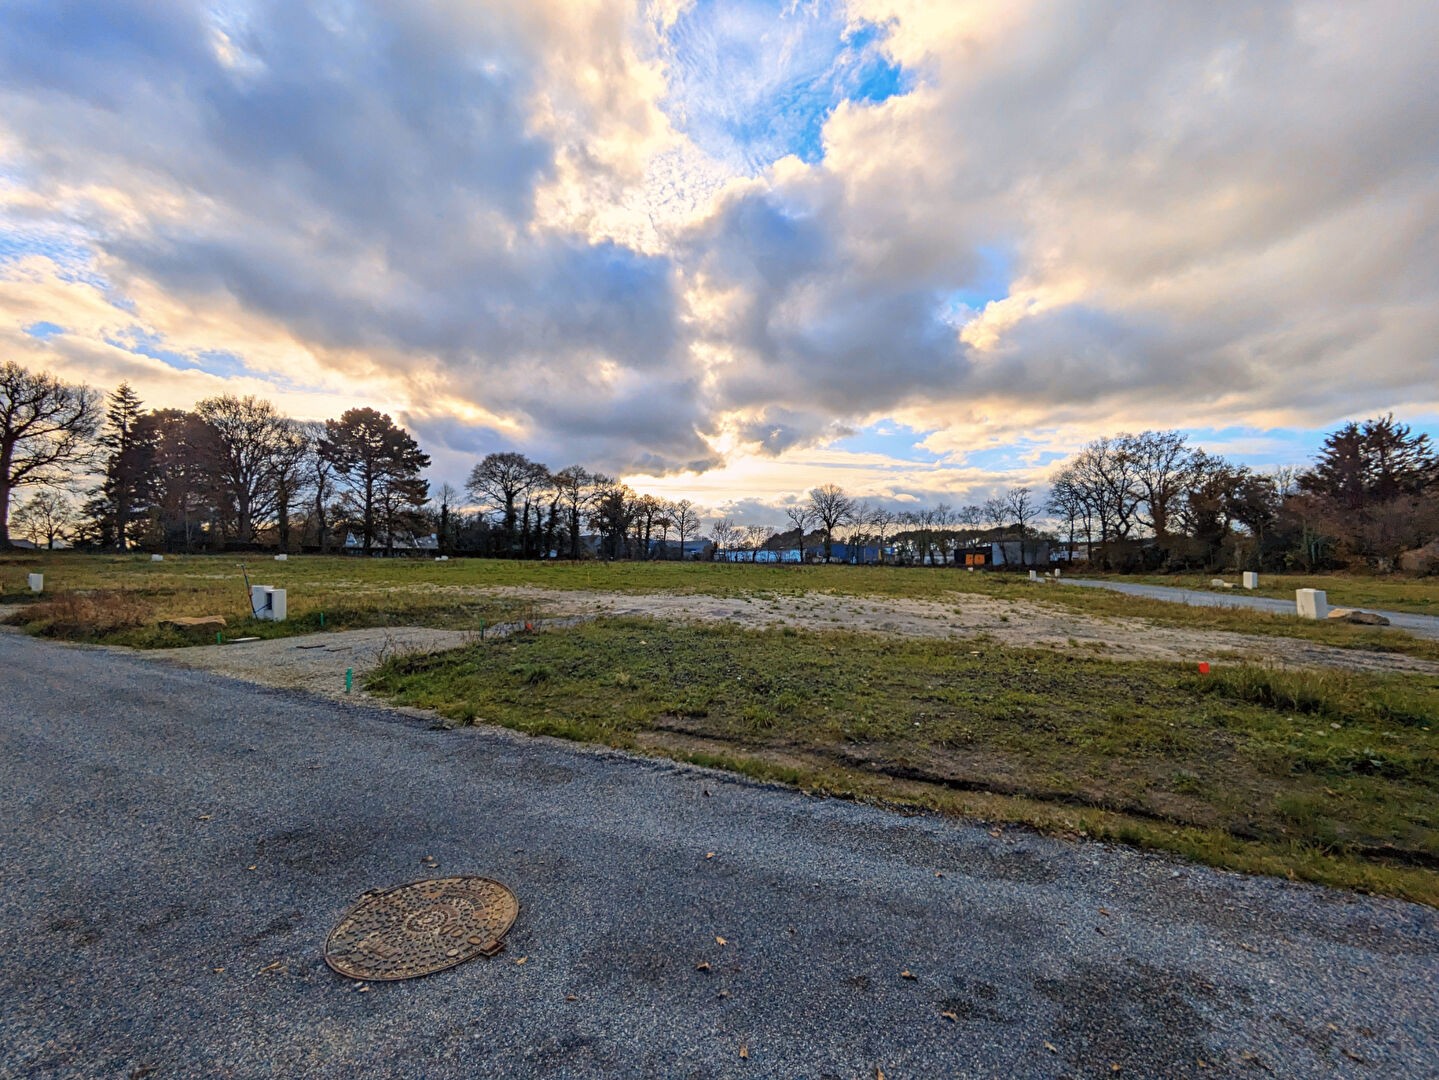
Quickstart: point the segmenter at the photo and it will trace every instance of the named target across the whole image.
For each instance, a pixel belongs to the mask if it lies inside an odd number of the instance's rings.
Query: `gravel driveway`
[[[1433,1077],[1439,1049],[1439,916],[1416,905],[1189,867],[1131,851],[822,800],[709,772],[484,729],[434,732],[422,718],[227,679],[123,654],[0,635],[0,1077],[779,1077],[850,1078],[1126,1076]],[[485,873],[513,886],[523,907],[506,952],[428,978],[361,989],[325,968],[319,950],[333,922],[364,890],[436,874]]]

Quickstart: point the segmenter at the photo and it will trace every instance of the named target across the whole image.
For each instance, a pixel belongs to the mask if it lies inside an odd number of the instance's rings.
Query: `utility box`
[[[288,557],[287,554],[282,553],[278,554],[274,557],[275,561],[286,562]]]
[[[1244,572],[1242,576],[1242,585],[1244,589],[1251,590],[1256,589],[1259,583],[1258,578],[1259,576],[1257,572]]]
[[[165,557],[161,554],[152,554],[149,560],[153,563],[163,562]]]
[[[1313,589],[1298,589],[1296,593],[1296,603],[1298,617],[1314,620],[1325,620],[1328,616],[1329,608],[1326,591]]]
[[[36,573],[28,574],[28,584],[30,591],[37,594],[42,592],[44,583],[43,574]]]
[[[263,621],[285,621],[287,616],[287,599],[286,590],[263,585],[252,585],[251,590],[251,601],[254,617]]]

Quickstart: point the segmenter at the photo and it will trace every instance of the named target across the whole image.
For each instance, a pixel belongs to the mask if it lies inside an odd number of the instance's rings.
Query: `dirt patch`
[[[1119,619],[1090,616],[1056,605],[966,594],[944,602],[904,598],[845,596],[817,593],[736,598],[681,594],[634,594],[518,588],[486,589],[487,594],[531,601],[548,617],[636,616],[671,621],[735,621],[754,628],[782,626],[962,640],[984,635],[1005,646],[1080,651],[1107,659],[1193,661],[1233,656],[1292,667],[1324,667],[1365,672],[1412,672],[1439,675],[1439,663],[1393,654],[1339,648],[1297,639],[1159,626],[1142,619]]]
[[[463,647],[475,637],[471,632],[417,628],[376,628],[209,646],[154,650],[144,653],[176,664],[275,687],[302,690],[330,697],[345,697],[345,672],[352,669],[356,677],[350,698],[366,698],[361,686],[362,675],[386,660],[402,654],[435,652]]]

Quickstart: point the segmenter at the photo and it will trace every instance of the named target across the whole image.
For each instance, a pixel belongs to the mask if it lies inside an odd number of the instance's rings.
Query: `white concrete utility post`
[[[1314,620],[1323,620],[1328,617],[1329,607],[1327,600],[1327,594],[1324,590],[1308,589],[1298,589],[1296,593],[1296,599],[1297,613],[1299,617]]]

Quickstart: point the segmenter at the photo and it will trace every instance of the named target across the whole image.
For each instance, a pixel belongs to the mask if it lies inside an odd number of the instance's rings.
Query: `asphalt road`
[[[1189,867],[1124,849],[897,814],[660,763],[485,730],[442,732],[411,716],[272,690],[114,653],[61,647],[3,633],[0,651],[0,1069],[3,1077],[812,1077],[867,1078],[1116,1076],[1132,1076],[1433,1077],[1439,1067],[1439,917],[1429,908]],[[427,978],[360,989],[322,964],[322,940],[340,915],[365,889],[455,872],[488,874],[512,885],[523,905],[507,951]]]
[[[1239,590],[1216,592],[1097,579],[1065,578],[1064,583],[1083,587],[1100,588],[1135,596],[1200,606],[1247,608],[1279,614],[1296,615],[1296,601],[1249,595]],[[1439,639],[1439,617],[1392,611],[1364,606],[1362,610],[1372,611],[1387,617],[1393,626],[1404,629],[1417,636]],[[1344,605],[1331,603],[1331,607]]]

